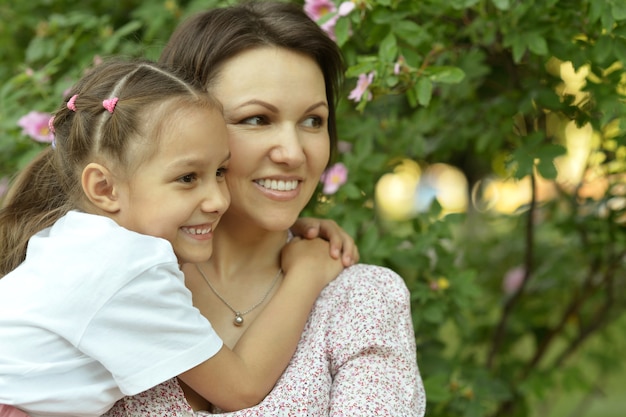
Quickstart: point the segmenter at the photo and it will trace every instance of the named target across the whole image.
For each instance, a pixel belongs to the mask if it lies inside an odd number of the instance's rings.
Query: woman
[[[160,60],[181,67],[189,76],[202,82],[223,104],[232,156],[227,179],[232,203],[215,234],[214,255],[208,263],[184,266],[187,285],[192,292],[194,303],[209,320],[227,345],[234,346],[281,282],[277,276],[280,249],[288,239],[289,229],[311,197],[336,143],[335,101],[343,70],[340,50],[326,34],[297,7],[283,3],[254,3],[211,10],[192,17],[177,29],[166,46]],[[227,415],[235,416],[423,416],[425,407],[425,396],[417,365],[408,291],[401,277],[386,268],[360,264],[348,268],[321,293],[310,316],[292,361],[272,391],[260,405]],[[204,416],[211,407],[192,391],[172,380],[156,388],[119,402],[108,416],[167,415],[192,415],[192,409]]]

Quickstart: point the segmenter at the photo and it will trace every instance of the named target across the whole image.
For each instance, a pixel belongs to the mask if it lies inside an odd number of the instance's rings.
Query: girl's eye
[[[228,170],[226,167],[222,167],[217,170],[216,175],[219,178],[223,178],[225,177]]]
[[[193,182],[197,177],[196,174],[190,173],[192,174],[187,174],[182,176],[178,178],[178,181],[184,183],[188,184]]]
[[[266,117],[256,115],[258,116],[254,116],[246,118],[241,121],[240,120],[240,124],[255,125],[266,125],[269,123]]]
[[[313,116],[306,118],[303,123],[305,127],[314,128],[318,128],[322,127],[324,122],[322,118],[317,116]]]

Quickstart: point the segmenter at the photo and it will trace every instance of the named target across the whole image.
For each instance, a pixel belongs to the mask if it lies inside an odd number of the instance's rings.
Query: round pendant
[[[237,312],[233,321],[234,325],[236,326],[240,326],[243,324],[244,320],[242,316],[238,313]]]

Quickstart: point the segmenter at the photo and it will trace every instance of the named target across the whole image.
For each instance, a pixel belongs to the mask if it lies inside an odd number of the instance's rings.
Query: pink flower
[[[331,0],[305,0],[304,9],[305,13],[313,20],[317,22],[328,14],[335,14],[319,26],[328,34],[331,39],[336,40],[335,31],[335,27],[339,17],[346,16],[354,10],[356,6],[352,1],[346,1],[340,4],[339,10]]]
[[[335,13],[337,9],[334,3],[329,0],[305,0],[304,9],[305,13],[313,20],[317,22],[322,18],[330,13]],[[319,26],[329,35],[330,39],[336,40],[334,29],[339,16],[335,14]]]
[[[345,1],[340,4],[338,14],[340,16],[346,16],[352,12],[355,8],[356,6],[354,2],[352,1]]]
[[[341,141],[341,140],[337,142],[337,148],[339,153],[347,153],[351,152],[353,146],[352,143],[345,141]]]
[[[342,163],[337,163],[328,169],[322,174],[321,181],[323,184],[324,182],[323,193],[329,195],[336,193],[340,187],[342,185],[346,183],[348,174],[348,170],[346,166]]]
[[[525,268],[521,266],[518,266],[507,271],[503,280],[502,288],[505,294],[509,295],[513,294],[519,290],[524,281],[525,277]]]
[[[328,0],[305,0],[304,9],[305,12],[312,20],[317,21],[328,13],[332,13],[336,11],[336,7],[332,1]]]
[[[358,78],[357,85],[350,93],[348,98],[356,102],[360,102],[363,96],[367,93],[366,100],[370,101],[372,99],[372,95],[368,88],[374,78],[375,74],[374,70],[368,74],[360,74]]]
[[[18,120],[18,125],[23,128],[22,133],[27,135],[36,141],[41,142],[51,143],[54,137],[49,127],[49,122],[51,115],[47,113],[32,111],[27,114]]]

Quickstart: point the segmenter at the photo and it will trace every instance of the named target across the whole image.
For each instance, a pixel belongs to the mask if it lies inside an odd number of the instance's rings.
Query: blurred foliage
[[[557,390],[585,389],[598,384],[593,375],[620,371],[621,353],[611,347],[618,331],[610,325],[623,315],[626,241],[623,230],[625,201],[624,67],[626,60],[626,4],[620,0],[422,0],[354,0],[356,8],[346,15],[327,14],[319,19],[320,25],[338,17],[333,30],[349,64],[346,89],[338,112],[340,139],[353,145],[338,158],[349,170],[348,181],[333,195],[318,194],[305,213],[334,218],[356,238],[364,262],[386,265],[403,275],[411,292],[420,367],[428,394],[428,416],[528,416],[539,403],[544,411]],[[155,58],[179,20],[199,9],[227,4],[223,1],[130,1],[107,3],[96,1],[36,0],[13,5],[0,4],[0,81],[0,177],[12,175],[46,144],[36,143],[21,133],[16,121],[31,110],[50,112],[56,108],[66,88],[97,59],[119,54]],[[467,212],[448,214],[436,199],[429,210],[403,220],[388,221],[379,214],[375,197],[377,180],[407,158],[425,165],[444,161],[461,169],[469,181],[468,195],[486,178],[528,179],[529,203],[510,214],[469,207]],[[558,182],[555,160],[565,153],[564,128],[567,121],[594,128],[592,147],[583,167],[588,174],[572,185]],[[564,89],[559,68],[564,61],[587,74],[580,95]],[[376,73],[358,104],[347,99],[360,74]],[[521,283],[514,291],[503,292],[503,278],[516,268],[523,274]],[[539,199],[539,182],[550,181],[556,191],[549,200]],[[604,184],[593,196],[581,192],[594,177]]]

